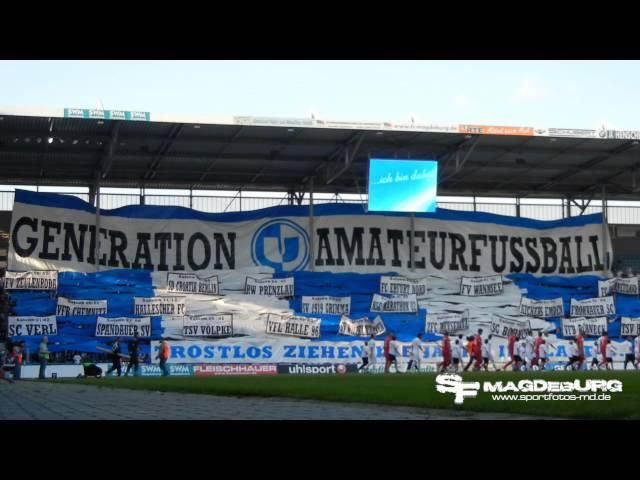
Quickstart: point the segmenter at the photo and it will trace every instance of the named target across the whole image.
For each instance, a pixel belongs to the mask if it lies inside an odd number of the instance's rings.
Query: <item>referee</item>
[[[133,375],[138,377],[139,373],[139,336],[136,330],[133,340],[128,343],[128,350],[130,358],[125,374],[125,378],[129,373],[133,365]]]

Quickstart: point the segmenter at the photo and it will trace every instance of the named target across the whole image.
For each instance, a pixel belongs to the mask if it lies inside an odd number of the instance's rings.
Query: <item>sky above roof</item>
[[[180,61],[50,61],[0,61],[0,105],[7,107],[78,107],[205,115],[241,115],[309,117],[312,113],[323,119],[374,121],[406,121],[412,118],[421,123],[446,124],[469,123],[499,125],[571,128],[597,128],[603,126],[615,129],[640,130],[640,119],[636,118],[640,105],[640,61]]]

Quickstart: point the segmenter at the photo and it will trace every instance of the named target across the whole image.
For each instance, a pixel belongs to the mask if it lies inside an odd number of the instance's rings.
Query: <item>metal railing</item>
[[[279,205],[288,205],[288,198],[284,195],[269,197],[262,197],[246,195],[241,196],[187,195],[174,195],[115,193],[101,193],[101,208],[112,209],[130,205],[138,205],[143,203],[147,205],[176,206],[186,207],[205,212],[212,213],[254,210]],[[559,204],[527,204],[520,204],[520,213],[522,217],[544,220],[562,219],[567,208]],[[640,225],[640,206],[608,206],[609,224],[619,224]],[[493,203],[475,202],[475,211],[512,216],[516,216],[516,203]],[[438,201],[438,207],[448,209],[466,211],[474,211],[474,203],[470,201]],[[9,211],[13,209],[14,191],[0,191],[0,210]],[[364,195],[362,200],[344,199],[340,197],[324,198],[314,198],[314,203],[361,203],[367,199]],[[584,214],[601,213],[601,206],[591,206],[586,208]],[[89,194],[79,193],[63,193],[89,201]],[[577,207],[571,206],[571,216],[577,216],[581,213]],[[304,197],[302,204],[307,205],[310,201]]]

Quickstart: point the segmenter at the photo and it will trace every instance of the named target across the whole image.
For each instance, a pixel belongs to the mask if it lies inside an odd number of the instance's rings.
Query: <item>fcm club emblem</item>
[[[252,259],[254,264],[272,267],[278,272],[290,272],[304,269],[309,261],[310,253],[308,233],[301,227],[288,219],[274,219],[261,226],[254,235],[251,243]]]

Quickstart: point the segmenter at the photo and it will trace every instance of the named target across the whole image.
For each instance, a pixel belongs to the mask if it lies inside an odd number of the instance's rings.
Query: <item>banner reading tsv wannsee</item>
[[[212,214],[181,208],[154,206],[131,206],[113,210],[101,210],[99,230],[96,235],[95,208],[77,197],[17,190],[13,209],[8,262],[10,270],[49,270],[91,272],[100,269],[130,268],[183,273],[238,269],[259,266],[272,267],[277,272],[310,270],[312,260],[315,271],[370,273],[403,272],[423,273],[431,272],[458,278],[466,272],[473,276],[516,273],[575,275],[583,273],[602,274],[606,271],[602,219],[601,214],[586,215],[555,221],[542,221],[474,212],[440,210],[429,214],[416,214],[412,243],[409,213],[385,214],[365,213],[363,205],[325,204],[314,206],[313,242],[310,237],[309,206],[279,206],[255,211]],[[96,237],[100,237],[98,259],[95,258]],[[414,246],[413,266],[409,249]]]

